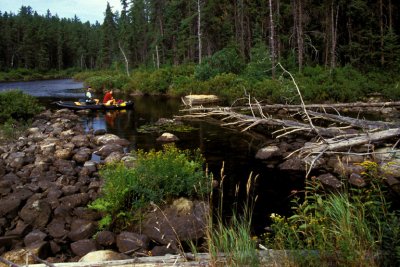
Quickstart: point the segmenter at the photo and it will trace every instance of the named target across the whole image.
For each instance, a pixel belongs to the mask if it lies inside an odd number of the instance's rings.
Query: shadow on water
[[[215,180],[221,180],[220,173],[224,163],[223,208],[228,211],[235,206],[241,207],[244,199],[246,199],[246,183],[251,172],[258,177],[252,197],[257,199],[254,210],[253,222],[256,233],[261,233],[268,222],[269,213],[289,214],[290,195],[292,190],[301,190],[303,186],[303,174],[283,173],[274,167],[277,163],[265,162],[255,159],[255,155],[259,149],[272,141],[268,134],[263,137],[251,135],[228,129],[203,121],[184,122],[194,129],[188,132],[169,131],[177,136],[179,140],[176,144],[179,149],[195,149],[199,148],[206,161],[208,169],[214,176]],[[181,115],[180,111],[183,107],[180,99],[169,98],[160,96],[140,97],[120,96],[116,94],[115,98],[123,98],[127,100],[133,100],[135,104],[134,110],[127,110],[106,112],[102,111],[92,111],[87,114],[81,115],[83,124],[86,129],[105,129],[109,132],[131,141],[129,149],[134,150],[140,149],[145,151],[162,149],[162,145],[156,140],[163,132],[143,132],[139,130],[143,126],[157,122],[161,118],[171,119],[176,115]],[[69,80],[57,80],[43,84],[43,82],[24,83],[25,92],[38,96],[39,101],[48,108],[55,109],[56,107],[52,102],[62,99],[69,100],[80,98],[84,95],[83,85]],[[239,191],[237,197],[235,192],[238,185]],[[5,84],[1,84],[0,91],[3,90]]]

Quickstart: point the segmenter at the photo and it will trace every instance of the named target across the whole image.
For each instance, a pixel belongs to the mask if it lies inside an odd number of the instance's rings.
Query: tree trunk
[[[384,66],[385,62],[384,53],[384,25],[383,18],[384,20],[383,9],[383,0],[380,0],[379,3],[380,17],[379,21],[380,29],[380,45],[381,55],[380,60],[381,66]]]
[[[294,24],[294,29],[296,38],[297,48],[297,57],[299,72],[301,72],[303,67],[304,46],[303,33],[303,22],[302,13],[303,15],[302,6],[302,0],[293,0],[292,3],[293,14]]]
[[[337,7],[336,12],[336,16],[335,13],[334,4],[334,0],[332,0],[331,7],[331,54],[331,72],[336,66],[336,55],[337,35],[338,15],[339,13],[339,4]]]
[[[155,49],[156,47],[156,57],[157,69],[161,68],[160,67],[160,62],[158,49],[158,45],[156,45]]]
[[[201,9],[200,0],[197,0],[198,19],[198,53],[198,63],[201,64],[202,62],[202,47],[201,30]]]
[[[272,0],[269,0],[269,5],[270,13],[269,11],[270,21],[270,46],[271,54],[272,72],[272,77],[274,80],[275,76],[275,62],[276,56],[275,51],[275,47],[274,28],[273,14],[272,5]]]
[[[124,54],[124,50],[123,50],[121,45],[119,41],[118,44],[118,45],[123,56],[124,57],[125,65],[126,72],[128,77],[130,76],[129,69],[129,62],[127,58],[125,52]]]

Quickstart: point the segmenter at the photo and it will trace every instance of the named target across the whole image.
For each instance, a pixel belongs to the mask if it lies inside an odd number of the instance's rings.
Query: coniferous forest
[[[93,24],[83,22],[77,17],[71,19],[55,17],[49,10],[46,15],[39,15],[30,6],[22,6],[17,14],[2,12],[0,16],[0,60],[2,70],[17,68],[29,68],[42,70],[71,68],[90,69],[98,69],[109,68],[114,62],[124,62],[123,52],[132,68],[145,65],[176,65],[184,63],[199,63],[203,57],[210,56],[227,47],[235,47],[246,63],[252,60],[252,49],[264,44],[270,53],[270,60],[282,62],[301,70],[304,66],[322,65],[332,68],[339,66],[350,65],[361,70],[381,68],[391,70],[398,68],[400,52],[399,28],[400,18],[400,2],[391,0],[354,0],[350,1],[336,0],[279,0],[261,1],[238,0],[234,1],[216,0],[121,0],[123,8],[120,13],[114,12],[109,5],[105,9],[104,22]]]

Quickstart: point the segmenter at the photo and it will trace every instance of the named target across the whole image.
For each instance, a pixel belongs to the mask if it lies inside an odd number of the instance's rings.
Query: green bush
[[[100,172],[105,181],[102,191],[102,196],[93,202],[90,207],[104,213],[104,224],[110,222],[110,218],[124,217],[146,206],[151,202],[160,204],[173,198],[184,196],[189,197],[201,196],[207,191],[208,179],[202,169],[203,160],[198,150],[191,154],[189,151],[182,151],[171,145],[166,145],[162,151],[153,151],[148,152],[138,151],[135,168],[128,168],[121,164],[106,165]]]
[[[98,91],[102,91],[110,89],[121,89],[125,87],[125,85],[129,83],[129,79],[130,78],[125,75],[121,74],[117,74],[113,75],[107,75],[91,76],[85,79],[85,85],[90,86],[95,90]]]
[[[236,48],[232,47],[227,47],[217,52],[210,57],[204,59],[202,63],[196,67],[195,72],[195,77],[199,80],[204,81],[214,77],[219,74],[227,73],[240,74],[244,68],[245,64],[244,59],[241,57]]]
[[[25,94],[19,90],[11,90],[4,92],[0,93],[0,124],[4,123],[11,120],[20,121],[26,121],[28,120],[38,113],[44,109],[38,103],[37,99],[29,95]]]
[[[271,73],[272,65],[269,52],[266,45],[261,42],[254,46],[251,50],[251,60],[246,66],[244,70],[243,74],[247,79],[254,80],[262,80],[271,77]]]
[[[209,91],[205,82],[199,81],[192,76],[178,76],[174,77],[167,93],[173,96],[182,96],[192,94],[200,94],[205,93]]]

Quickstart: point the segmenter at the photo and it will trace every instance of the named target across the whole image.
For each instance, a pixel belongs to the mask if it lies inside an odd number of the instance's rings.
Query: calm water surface
[[[289,196],[292,190],[299,190],[302,186],[302,179],[295,174],[283,173],[275,169],[266,167],[272,162],[263,162],[255,159],[256,151],[270,142],[267,138],[256,137],[204,122],[198,121],[186,122],[184,123],[191,126],[195,129],[186,133],[170,131],[180,139],[176,144],[181,149],[199,149],[205,158],[209,169],[214,175],[215,179],[220,180],[220,172],[224,163],[224,208],[228,210],[237,203],[240,207],[245,196],[246,184],[250,174],[258,175],[253,197],[257,196],[254,213],[255,230],[260,233],[268,222],[268,217],[270,213],[288,214]],[[180,99],[148,96],[138,97],[132,97],[115,94],[115,97],[135,101],[135,110],[109,112],[97,111],[82,115],[82,122],[87,129],[105,129],[109,132],[127,139],[131,142],[130,150],[141,149],[147,151],[151,149],[160,149],[162,145],[155,140],[162,132],[142,133],[140,130],[142,126],[154,123],[160,118],[172,119],[176,115],[183,115],[180,111],[183,107]],[[75,82],[69,79],[59,80],[11,83],[0,83],[0,91],[10,88],[19,88],[29,94],[38,97],[39,101],[47,107],[53,109],[57,108],[51,103],[60,99],[65,100],[83,98],[84,92],[82,83]],[[235,196],[235,187],[239,186],[239,197]]]

